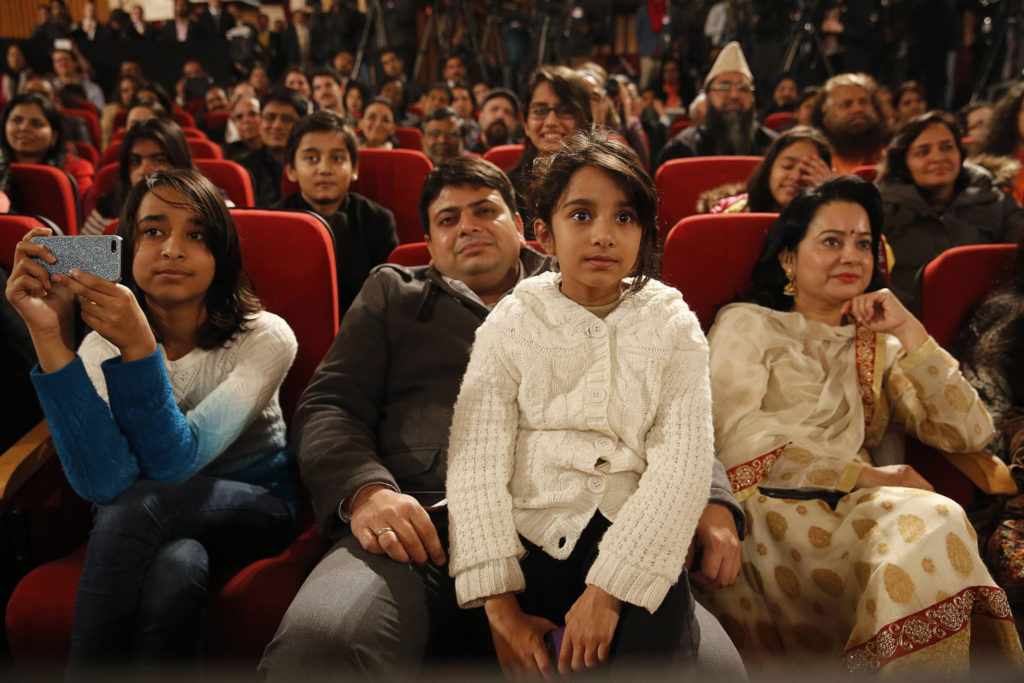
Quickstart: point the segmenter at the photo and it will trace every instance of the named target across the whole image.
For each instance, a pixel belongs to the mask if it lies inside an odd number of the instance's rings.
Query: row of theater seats
[[[86,505],[68,490],[43,424],[0,458],[0,519],[24,519],[26,523],[19,533],[27,540],[19,555],[21,572],[39,564],[19,583],[8,604],[6,615],[7,635],[17,667],[40,665],[60,666],[67,658],[75,593],[84,557],[88,518]],[[299,340],[298,356],[281,390],[282,406],[289,420],[301,392],[338,331],[334,252],[325,224],[309,214],[232,209],[241,237],[244,260],[266,308],[286,318]],[[228,661],[251,670],[300,585],[325,549],[308,509],[302,514],[302,534],[285,552],[220,576],[212,587],[206,627],[206,651],[209,662]],[[680,289],[707,330],[718,307],[742,293],[775,214],[693,216],[680,221],[670,233],[664,247],[663,280]],[[940,343],[947,344],[972,303],[988,291],[1014,258],[1014,245],[990,245],[954,248],[936,259],[924,273],[924,323]],[[941,459],[932,457],[928,462],[913,462],[942,492],[961,502],[970,501],[974,488]],[[9,260],[13,243],[37,222],[28,217],[0,216],[0,255]],[[430,258],[424,243],[398,246],[390,260],[405,265],[426,264]],[[284,270],[278,266],[283,261],[294,265]]]

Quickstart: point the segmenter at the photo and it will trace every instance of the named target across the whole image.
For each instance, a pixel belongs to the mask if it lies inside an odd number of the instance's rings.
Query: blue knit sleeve
[[[112,412],[136,454],[144,478],[178,484],[199,472],[233,443],[248,428],[276,394],[295,356],[297,345],[294,335],[283,320],[264,314],[264,324],[247,332],[237,342],[236,361],[224,380],[185,415],[178,407],[160,355],[132,362],[123,362],[120,357],[108,359],[102,365]]]
[[[44,374],[37,364],[31,375],[64,471],[71,485],[80,496],[92,502],[107,503],[131,485],[139,476],[139,466],[128,442],[113,419],[109,406],[97,392],[85,369],[81,357],[76,356],[73,362],[54,372]]]

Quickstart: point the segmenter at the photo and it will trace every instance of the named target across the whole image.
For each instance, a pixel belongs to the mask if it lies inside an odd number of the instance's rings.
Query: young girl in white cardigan
[[[498,304],[478,331],[451,425],[447,487],[451,526],[451,569],[461,607],[484,606],[501,668],[512,677],[592,668],[612,656],[615,662],[642,656],[645,663],[692,660],[698,640],[684,563],[710,480],[713,450],[707,345],[698,322],[677,291],[651,278],[657,272],[656,191],[632,150],[598,132],[580,132],[535,168],[534,227],[541,247],[558,258],[559,271],[526,279]],[[552,662],[544,636],[564,622],[558,662]]]

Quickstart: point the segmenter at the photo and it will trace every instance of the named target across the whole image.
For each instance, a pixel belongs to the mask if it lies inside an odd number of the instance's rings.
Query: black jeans
[[[694,600],[690,591],[687,572],[684,568],[678,581],[669,591],[658,609],[652,614],[642,607],[623,603],[611,650],[612,669],[638,663],[648,666],[660,664],[693,664],[701,638],[694,614]],[[526,578],[526,591],[518,596],[521,607],[525,613],[546,618],[557,624],[564,624],[565,615],[584,590],[586,574],[597,555],[599,542],[610,523],[598,511],[583,532],[570,557],[565,560],[557,560],[524,538],[520,538],[528,553],[520,563]]]

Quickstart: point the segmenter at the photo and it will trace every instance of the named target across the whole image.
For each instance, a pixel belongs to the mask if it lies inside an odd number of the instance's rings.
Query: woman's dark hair
[[[913,142],[929,127],[936,124],[945,126],[950,132],[960,156],[961,168],[956,183],[958,189],[964,176],[962,165],[966,155],[961,140],[961,130],[951,114],[936,109],[909,120],[893,138],[885,150],[885,164],[880,177],[891,177],[908,184],[914,184],[914,180],[907,164],[906,157]]]
[[[783,289],[788,281],[778,257],[785,249],[795,252],[806,235],[808,227],[820,209],[831,202],[845,202],[857,204],[866,211],[870,223],[873,272],[871,280],[865,291],[872,291],[885,287],[885,278],[879,267],[879,258],[883,220],[883,207],[880,193],[874,185],[856,176],[844,175],[827,181],[796,196],[782,212],[768,231],[761,253],[753,270],[748,301],[777,310],[786,311],[792,310],[793,298],[784,294]]]
[[[173,112],[173,100],[170,96],[167,91],[160,83],[153,81],[141,81],[136,91],[136,100],[140,97],[138,93],[141,91],[149,91],[153,93],[161,106],[168,112]],[[151,99],[153,98],[145,97],[141,99]]]
[[[198,347],[210,350],[223,345],[246,328],[246,318],[262,308],[243,264],[239,237],[233,220],[219,192],[212,182],[194,168],[164,170],[148,175],[132,188],[124,205],[117,230],[123,241],[122,256],[122,283],[132,290],[144,312],[149,313],[145,294],[135,281],[132,267],[135,255],[139,208],[144,197],[150,193],[167,201],[164,190],[178,193],[185,201],[176,205],[191,211],[203,229],[205,244],[215,259],[215,274],[205,296],[206,318],[197,331]]]
[[[827,140],[821,132],[808,126],[797,126],[786,131],[776,138],[766,152],[764,159],[755,168],[748,180],[747,187],[748,199],[747,210],[751,212],[777,212],[781,208],[770,191],[770,179],[772,168],[782,152],[789,147],[799,142],[808,142],[812,144],[823,161],[831,167],[831,151]]]
[[[62,167],[68,150],[69,138],[61,115],[53,103],[42,94],[33,92],[20,94],[10,100],[0,116],[0,152],[11,162],[17,162],[16,154],[6,136],[6,125],[15,107],[21,105],[34,105],[39,107],[44,117],[55,134],[54,139],[45,153],[42,163],[49,166]]]
[[[365,112],[371,104],[377,104],[386,106],[391,111],[394,122],[397,124],[398,120],[398,115],[392,102],[386,98],[380,96],[376,96],[364,102],[363,111]]]
[[[363,109],[365,112],[365,109],[370,100],[370,90],[367,85],[358,80],[353,79],[348,82],[343,93],[343,103],[349,91],[354,89],[359,91],[363,102]]]
[[[129,106],[125,111],[125,119],[126,123],[131,110],[137,107],[145,107],[151,110],[158,118],[170,120],[172,119],[171,115],[167,109],[165,109],[159,100],[147,97],[141,98],[136,97],[132,101]]]
[[[585,81],[578,73],[564,66],[544,66],[537,69],[530,77],[523,100],[526,104],[527,115],[533,95],[541,84],[547,83],[564,106],[568,106],[572,111],[577,124],[577,130],[589,129],[593,123],[593,115],[590,103],[590,90]],[[528,136],[524,140],[524,151],[518,167],[529,168],[537,155],[537,149]]]
[[[172,120],[159,118],[151,118],[136,123],[127,131],[120,143],[118,181],[114,197],[114,207],[122,206],[132,185],[130,179],[132,147],[141,140],[149,140],[158,145],[166,156],[168,161],[173,168],[193,168],[191,153],[184,134],[179,125]]]
[[[132,82],[135,92],[141,87],[142,83],[138,78],[128,75],[121,75],[116,78],[110,95],[107,101],[119,103],[121,102],[120,95],[120,90],[121,84],[125,81]]]
[[[981,153],[1003,156],[1010,156],[1014,155],[1021,140],[1018,120],[1024,96],[1024,81],[1010,88],[997,102],[994,108],[989,125],[988,133],[980,148]]]
[[[622,189],[637,213],[642,232],[640,249],[631,274],[634,278],[630,290],[639,292],[650,279],[657,277],[660,267],[657,243],[657,213],[658,197],[653,182],[634,151],[626,144],[594,127],[581,130],[569,138],[559,150],[538,160],[530,187],[532,215],[550,228],[554,210],[576,172],[586,167],[597,168],[611,176]]]
[[[893,94],[893,107],[897,109],[903,96],[908,93],[916,93],[923,101],[928,102],[927,92],[921,84],[913,80],[902,82]]]

